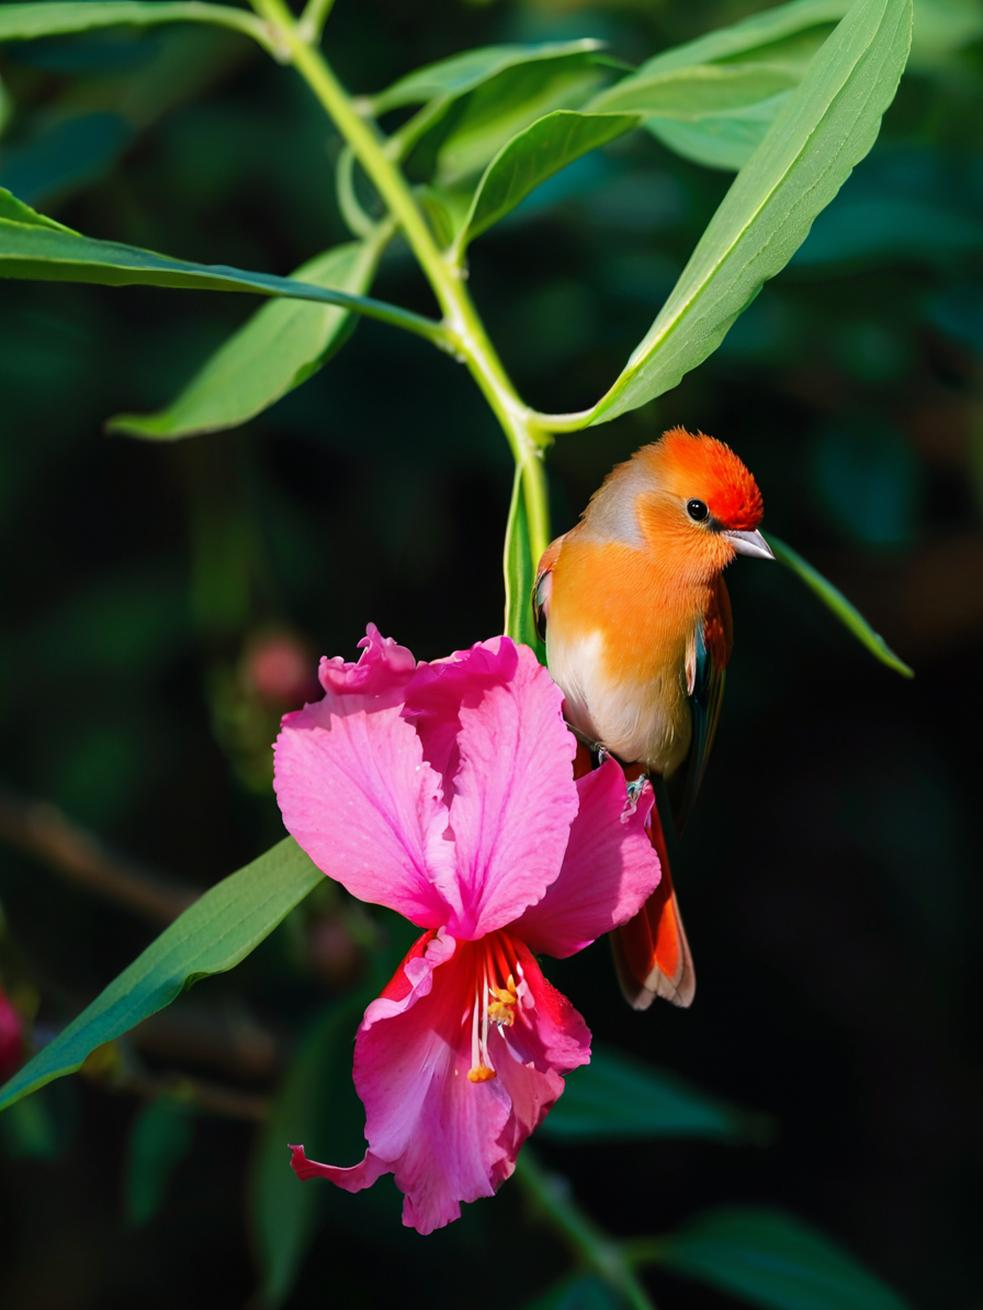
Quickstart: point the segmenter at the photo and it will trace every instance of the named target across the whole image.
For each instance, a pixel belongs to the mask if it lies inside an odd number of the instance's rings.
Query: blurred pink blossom
[[[0,987],[0,1084],[12,1076],[23,1060],[24,1050],[23,1021],[4,991]]]

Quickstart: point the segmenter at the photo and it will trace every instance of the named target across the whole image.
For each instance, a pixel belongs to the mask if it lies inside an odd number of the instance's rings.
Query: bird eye
[[[691,499],[687,502],[686,509],[688,514],[694,521],[701,522],[707,520],[709,513],[708,506],[702,500],[696,499]]]

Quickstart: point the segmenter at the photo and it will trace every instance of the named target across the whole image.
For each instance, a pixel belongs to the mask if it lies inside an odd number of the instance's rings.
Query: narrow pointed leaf
[[[882,1310],[904,1310],[905,1302],[892,1290],[821,1233],[794,1218],[777,1211],[749,1208],[733,1208],[708,1212],[659,1242],[659,1264],[767,1310]]]
[[[46,216],[39,213],[17,198],[8,190],[0,187],[0,221],[7,221],[18,224],[45,228],[72,235],[76,235],[71,229]]]
[[[232,969],[251,953],[324,877],[289,837],[248,865],[218,883],[193,904],[132,963],[86,1009],[0,1089],[0,1111],[55,1079],[76,1072],[95,1048],[117,1038],[174,1001],[185,988],[201,978]]]
[[[139,285],[210,291],[244,292],[336,306],[384,321],[436,341],[443,340],[443,329],[435,322],[382,301],[285,277],[247,271],[224,265],[208,265],[177,259],[133,246],[87,238],[33,212],[0,187],[0,276],[50,281],[70,281],[112,286]]]
[[[557,109],[580,109],[606,77],[607,57],[599,53],[599,43],[591,39],[537,46],[504,46],[469,52],[411,75],[399,85],[399,96],[427,97],[422,107],[392,135],[392,150],[416,173],[428,176],[445,190],[475,177],[507,142],[539,118]],[[384,107],[389,107],[394,88],[381,97]]]
[[[894,96],[907,57],[911,32],[911,0],[857,0],[809,65],[801,84],[791,91],[762,142],[735,179],[657,318],[606,396],[577,419],[580,425],[607,421],[666,392],[713,352],[767,279],[781,270],[804,240],[815,217],[832,200],[857,163],[868,153],[877,135],[881,118]]]
[[[134,1228],[147,1224],[155,1217],[164,1201],[173,1172],[192,1147],[194,1122],[192,1107],[188,1101],[169,1095],[162,1095],[147,1103],[138,1111],[131,1127],[123,1180],[125,1217]]]
[[[849,0],[794,0],[654,56],[628,76],[597,94],[586,107],[592,111],[643,111],[645,128],[676,153],[706,166],[736,170],[746,163],[783,105],[786,93],[800,82],[811,58],[849,7]]]
[[[545,662],[541,641],[535,627],[532,605],[532,593],[537,561],[533,561],[521,474],[517,467],[515,475],[505,538],[504,562],[505,592],[506,596],[504,632],[515,640],[530,646],[537,654],[541,662]]]
[[[84,0],[63,3],[58,0],[41,0],[37,3],[11,3],[0,6],[0,42],[42,38],[116,26],[146,26],[177,22],[193,22],[224,26],[247,34],[269,49],[270,43],[265,27],[254,15],[234,7],[188,0]]]
[[[827,607],[847,629],[877,660],[907,678],[914,677],[914,670],[894,652],[880,634],[876,632],[855,606],[827,579],[792,548],[772,534],[767,534],[767,540],[777,560],[790,569]]]
[[[706,167],[736,172],[745,164],[760,144],[786,99],[787,92],[754,103],[723,112],[701,115],[690,121],[665,117],[649,117],[642,125],[664,145],[678,155]]]
[[[594,97],[590,105],[591,112],[626,112],[689,120],[705,115],[742,109],[791,89],[799,80],[799,70],[794,67],[763,61],[697,65],[690,67],[668,69],[644,78],[635,74]]]
[[[451,100],[464,95],[509,69],[525,64],[548,62],[594,52],[601,48],[601,42],[590,38],[572,41],[523,45],[519,44],[505,44],[477,48],[415,70],[372,98],[373,112],[378,115],[398,107],[441,99]]]
[[[767,1128],[762,1118],[724,1103],[656,1067],[636,1061],[612,1049],[595,1047],[590,1064],[568,1075],[564,1092],[540,1129],[546,1136],[569,1141],[624,1141],[668,1137],[687,1137],[736,1142],[760,1137]]]
[[[639,120],[636,114],[598,114],[561,110],[544,116],[509,141],[489,164],[479,183],[457,245],[462,252],[469,242],[504,217],[541,183],[576,159],[637,126]]]
[[[626,96],[634,97],[638,88],[672,72],[753,56],[758,59],[776,56],[776,44],[814,28],[825,28],[840,21],[851,6],[851,0],[792,0],[792,3],[770,7],[726,28],[719,29],[663,52],[644,62],[636,71],[595,98],[590,107],[617,110],[623,106],[618,102]]]
[[[265,304],[215,352],[170,405],[150,415],[119,415],[108,422],[108,430],[143,437],[170,439],[235,427],[258,415],[312,375],[343,345],[354,325],[354,316],[343,309],[284,300]],[[379,243],[352,242],[331,250],[302,265],[292,276],[300,281],[357,294],[366,291],[371,282],[380,252]]]

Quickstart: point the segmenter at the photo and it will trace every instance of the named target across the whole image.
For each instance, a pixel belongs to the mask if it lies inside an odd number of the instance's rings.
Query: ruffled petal
[[[562,719],[562,693],[528,647],[517,647],[503,636],[501,650],[516,649],[515,673],[507,683],[487,686],[478,698],[467,697],[460,706],[458,744],[461,760],[449,809],[463,911],[448,923],[455,936],[473,940],[515,920],[526,907],[540,900],[559,872],[570,829],[579,804],[571,766],[577,743]]]
[[[518,652],[513,642],[497,637],[437,661],[420,665],[407,687],[403,714],[416,728],[423,743],[424,757],[444,778],[444,799],[448,804],[454,790],[454,778],[460,763],[458,740],[461,726],[460,711],[462,704],[476,705],[486,689],[497,684],[506,684],[514,677],[518,661]]]
[[[357,644],[362,653],[357,663],[347,662],[340,656],[321,658],[318,676],[324,691],[341,694],[385,695],[400,693],[412,677],[416,667],[416,659],[408,649],[397,644],[394,639],[382,637],[376,625],[370,622],[366,628],[366,635]]]
[[[576,780],[581,805],[573,823],[561,873],[541,901],[526,911],[510,930],[536,950],[561,958],[573,954],[635,915],[660,882],[661,864],[644,828],[655,799],[647,783],[634,807],[627,801],[625,777],[619,764],[609,757],[601,767]]]
[[[367,1156],[351,1172],[303,1160],[308,1177],[316,1173],[350,1190],[360,1189],[384,1172],[391,1172],[404,1195],[403,1222],[425,1234],[460,1217],[460,1203],[491,1195],[504,1176],[506,1147],[500,1143],[510,1111],[507,1097],[497,1082],[473,1083],[467,1078],[470,1056],[469,1002],[473,1002],[474,969],[469,947],[443,934],[419,941],[385,993],[368,1007],[356,1040],[354,1082],[366,1109]]]
[[[367,1151],[361,1163],[346,1169],[309,1160],[302,1147],[291,1147],[293,1167],[301,1178],[322,1177],[349,1191],[359,1191],[389,1171],[404,1194],[403,1222],[425,1234],[459,1217],[461,1204],[489,1195],[512,1173],[519,1148],[563,1090],[563,1073],[589,1059],[589,1034],[579,1014],[546,982],[528,948],[504,933],[485,942],[459,942],[442,932],[423,935],[381,996],[368,1007],[356,1040],[354,1082],[366,1109]],[[483,1078],[474,1080],[474,1004],[490,997],[484,985],[501,960],[518,981],[508,1011],[511,1023],[490,1023],[482,1050]]]
[[[391,1171],[389,1165],[375,1157],[369,1150],[358,1165],[348,1167],[340,1167],[328,1165],[309,1159],[303,1145],[290,1144],[289,1149],[291,1153],[290,1164],[298,1178],[304,1181],[314,1178],[324,1178],[350,1193],[356,1193],[371,1186],[381,1177]]]
[[[405,686],[413,673],[411,653],[384,639],[370,626],[358,665],[323,661],[320,676],[326,691],[323,700],[284,717],[275,746],[274,785],[285,826],[318,867],[360,899],[390,907],[421,927],[436,927],[458,910],[453,848],[446,836],[449,815],[441,799],[441,777],[424,761],[419,736],[400,714]],[[445,887],[451,901],[437,888]]]

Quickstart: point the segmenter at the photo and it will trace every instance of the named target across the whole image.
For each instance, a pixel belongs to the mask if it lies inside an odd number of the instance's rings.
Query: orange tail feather
[[[624,996],[635,1009],[647,1009],[658,996],[678,1006],[687,1007],[692,1003],[695,992],[695,972],[672,881],[665,839],[658,811],[654,807],[650,822],[650,837],[660,859],[662,874],[659,886],[636,917],[614,932],[612,939],[616,969]]]

